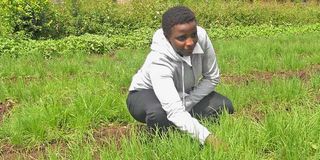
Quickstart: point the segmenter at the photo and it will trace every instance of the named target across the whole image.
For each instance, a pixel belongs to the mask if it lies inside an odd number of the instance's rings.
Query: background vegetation
[[[86,33],[102,35],[109,37],[116,35],[129,35],[138,30],[138,32],[145,28],[155,29],[160,27],[161,14],[168,8],[175,5],[182,4],[186,5],[193,9],[196,14],[200,25],[208,29],[236,26],[259,26],[263,25],[272,26],[298,26],[319,23],[320,19],[319,1],[298,2],[288,3],[285,1],[273,1],[269,2],[263,1],[231,1],[213,0],[206,1],[202,0],[195,3],[189,0],[135,0],[130,3],[122,4],[118,4],[112,1],[90,0],[83,1],[79,0],[61,0],[57,1],[41,0],[5,0],[1,2],[1,18],[3,23],[1,23],[2,32],[8,33],[21,34],[33,39],[61,38],[72,35],[82,35]]]

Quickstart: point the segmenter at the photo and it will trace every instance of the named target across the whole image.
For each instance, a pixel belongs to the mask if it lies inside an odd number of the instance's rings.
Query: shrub
[[[160,27],[161,16],[166,9],[175,5],[182,4],[190,7],[196,13],[199,24],[208,29],[213,28],[222,28],[236,26],[246,26],[269,25],[276,26],[291,25],[298,26],[308,24],[314,24],[320,21],[320,6],[313,2],[304,3],[300,2],[291,3],[284,1],[280,3],[244,0],[245,1],[221,1],[223,0],[209,1],[173,0],[135,0],[130,3],[124,4],[117,4],[112,0],[88,0],[84,1],[76,0],[64,0],[63,3],[52,3],[47,0],[4,0],[5,15],[7,22],[10,22],[11,29],[15,33],[21,32],[34,39],[60,38],[72,35],[94,34],[103,35],[108,37],[129,35],[134,31],[143,28],[155,29]]]
[[[13,33],[22,32],[27,35],[31,38],[36,39],[43,37],[49,38],[53,37],[57,37],[60,33],[59,32],[59,24],[57,20],[57,13],[53,10],[52,3],[48,0],[4,0],[3,2],[5,15],[3,16],[10,25]]]
[[[126,35],[115,35],[110,37],[98,35],[86,34],[79,36],[70,36],[62,39],[54,40],[33,40],[14,38],[8,38],[0,37],[0,55],[7,55],[13,57],[25,56],[37,54],[46,58],[50,58],[56,56],[65,55],[88,54],[109,54],[118,49],[123,48],[135,49],[148,48],[151,42],[152,35],[155,30],[147,27],[146,28],[142,28],[132,31]],[[207,29],[209,36],[214,41],[217,39],[236,38],[253,37],[259,37],[263,36],[265,37],[281,35],[283,34],[292,35],[298,34],[320,32],[320,23],[312,25],[298,26],[273,26],[269,25],[253,26],[236,26],[213,28]]]

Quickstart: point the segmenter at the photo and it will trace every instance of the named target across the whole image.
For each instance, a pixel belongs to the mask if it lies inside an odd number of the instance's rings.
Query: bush
[[[71,36],[57,40],[33,40],[14,38],[8,38],[0,37],[0,56],[3,55],[14,57],[33,55],[38,54],[38,55],[48,59],[52,57],[64,55],[89,54],[109,54],[114,52],[112,51],[122,48],[137,49],[144,48],[148,48],[151,42],[152,35],[155,30],[146,27],[135,30],[125,35],[117,35],[109,37],[98,35],[86,34],[79,36]],[[233,26],[207,29],[210,38],[214,41],[217,39],[233,38],[256,37],[263,37],[275,36],[285,34],[290,35],[320,32],[320,23],[312,25],[298,26],[272,26],[268,25],[256,26]]]
[[[19,33],[26,34],[35,39],[61,38],[67,36],[74,35],[79,36],[87,33],[94,34],[103,35],[107,37],[120,36],[129,36],[131,33],[141,29],[149,28],[154,30],[160,27],[161,18],[164,11],[175,5],[182,4],[190,7],[196,14],[199,24],[207,29],[214,28],[224,28],[238,26],[261,26],[265,25],[272,26],[298,26],[308,24],[314,24],[320,22],[320,6],[315,3],[283,3],[285,2],[278,3],[255,1],[219,1],[209,1],[173,0],[135,0],[126,4],[117,4],[111,0],[88,0],[84,1],[76,0],[64,0],[63,3],[53,3],[47,0],[6,0],[3,2],[6,13],[6,21],[11,23],[11,28],[14,33]]]
[[[4,8],[5,13],[4,18],[10,24],[13,33],[21,32],[25,34],[31,38],[36,39],[43,37],[48,38],[54,37],[58,37],[60,33],[59,32],[59,24],[57,20],[58,14],[53,8],[52,3],[48,0],[6,0],[3,2]]]
[[[0,36],[5,36],[11,33],[12,32],[11,29],[9,22],[5,19],[7,18],[5,18],[7,13],[5,9],[5,4],[2,0],[0,3],[0,23],[1,21],[0,26]]]

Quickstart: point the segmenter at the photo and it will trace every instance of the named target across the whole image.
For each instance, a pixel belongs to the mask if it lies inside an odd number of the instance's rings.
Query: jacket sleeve
[[[200,42],[200,36],[199,38],[199,42],[202,47],[204,51],[204,54],[202,58],[202,77],[197,86],[195,86],[194,90],[191,91],[189,95],[186,99],[187,107],[190,108],[200,101],[203,98],[213,91],[214,91],[216,85],[219,83],[220,79],[219,70],[214,50],[211,42],[208,36],[204,30],[203,29],[203,34],[201,38],[202,39]]]
[[[166,111],[168,120],[170,121],[181,130],[191,134],[192,137],[197,138],[202,145],[206,138],[210,133],[204,126],[199,123],[197,119],[193,118],[185,109],[180,98],[178,93],[174,85],[172,73],[172,70],[166,65],[158,63],[159,64],[154,64],[150,65],[150,70],[149,74],[154,91],[162,106],[165,111]]]

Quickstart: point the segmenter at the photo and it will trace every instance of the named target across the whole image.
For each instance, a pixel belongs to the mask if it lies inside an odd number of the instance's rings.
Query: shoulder
[[[156,51],[151,51],[148,56],[146,60],[146,61],[150,61],[148,63],[150,64],[149,69],[160,68],[167,68],[171,70],[173,70],[176,66],[178,62],[166,55],[160,53]]]
[[[207,33],[205,29],[200,26],[197,26],[197,34],[199,39],[206,39],[207,35]]]
[[[198,44],[199,43],[203,50],[205,51],[209,48],[213,46],[212,45],[208,35],[205,29],[199,26],[197,26]]]
[[[158,29],[154,32],[153,36],[152,40],[153,38],[153,42],[155,39],[163,38],[164,37],[163,30],[164,29],[160,28]]]

